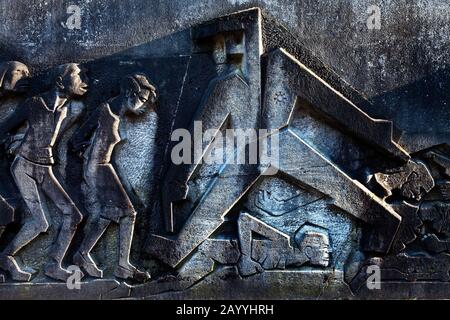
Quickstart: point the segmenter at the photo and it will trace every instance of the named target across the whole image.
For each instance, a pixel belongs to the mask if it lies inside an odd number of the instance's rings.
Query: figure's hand
[[[14,156],[18,154],[19,149],[22,144],[23,139],[25,138],[25,134],[21,133],[15,135],[10,137],[7,142],[7,144],[5,144],[7,151],[8,154]]]

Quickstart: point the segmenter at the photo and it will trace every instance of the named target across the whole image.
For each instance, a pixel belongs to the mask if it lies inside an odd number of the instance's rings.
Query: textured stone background
[[[450,141],[450,131],[448,121],[450,117],[450,79],[448,67],[450,63],[450,5],[447,0],[296,0],[126,0],[0,0],[0,59],[21,59],[37,70],[63,62],[88,60],[119,52],[125,49],[157,39],[162,39],[161,44],[151,55],[176,55],[186,53],[189,48],[180,41],[163,41],[165,36],[178,32],[198,23],[242,9],[258,6],[282,23],[303,42],[304,46],[374,104],[366,109],[372,116],[395,120],[395,126],[408,134],[400,139],[410,152],[434,144]],[[66,10],[70,4],[80,5],[82,12],[81,30],[69,30],[63,26],[68,17]],[[381,30],[367,30],[367,7],[378,4],[381,8]],[[419,138],[427,140],[420,143]]]
[[[372,103],[362,106],[371,116],[393,120],[400,133],[400,143],[410,151],[416,151],[431,145],[450,141],[450,68],[450,5],[447,0],[421,1],[340,0],[273,0],[257,1],[235,0],[6,0],[0,1],[0,61],[13,59],[25,62],[37,73],[58,64],[68,62],[85,62],[125,51],[130,53],[131,59],[157,57],[148,65],[161,87],[171,94],[161,98],[171,100],[164,105],[176,105],[170,101],[178,97],[177,84],[181,81],[174,70],[184,67],[184,59],[172,58],[191,54],[191,41],[187,29],[196,24],[243,9],[259,6],[268,15],[277,20],[301,41],[304,47]],[[102,260],[112,261],[116,246],[114,238],[116,230],[108,230],[107,241],[101,242],[94,255],[104,255]],[[69,16],[66,11],[68,6],[74,4],[79,5],[82,10],[81,30],[70,30],[63,26]],[[368,30],[366,24],[368,16],[367,9],[370,5],[379,5],[381,9],[381,30]],[[31,252],[50,246],[52,236],[46,236],[26,249]],[[96,74],[107,75],[112,67],[93,62]],[[147,229],[138,222],[137,238],[143,242]],[[33,266],[42,262],[32,259],[23,261]],[[115,75],[121,75],[116,65],[113,69]],[[104,94],[91,90],[103,99]],[[166,64],[166,68],[159,68],[159,63]],[[147,132],[152,138],[155,133]],[[205,69],[198,74],[206,74]],[[58,217],[52,217],[57,223]]]

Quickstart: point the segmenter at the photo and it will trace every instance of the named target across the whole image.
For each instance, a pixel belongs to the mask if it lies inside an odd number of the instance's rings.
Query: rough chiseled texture
[[[448,15],[450,8],[444,1],[427,2],[385,1],[381,7],[381,30],[367,30],[368,1],[207,0],[203,1],[77,1],[81,14],[80,29],[68,29],[67,1],[4,1],[0,1],[0,60],[20,60],[0,65],[0,125],[4,124],[23,101],[51,89],[58,93],[64,85],[53,76],[63,62],[77,62],[89,77],[88,93],[68,100],[65,122],[55,127],[53,181],[59,181],[74,204],[30,196],[32,188],[16,186],[9,168],[31,124],[43,127],[45,119],[30,118],[25,125],[0,138],[2,151],[0,161],[0,299],[66,298],[71,299],[193,299],[284,299],[449,298],[450,242],[450,201],[449,90]],[[272,129],[268,137],[279,145],[279,157],[266,163],[235,164],[228,157],[223,165],[204,163],[215,144],[207,139],[199,143],[205,153],[190,164],[174,164],[170,155],[176,144],[170,137],[177,128],[196,134],[195,121],[201,121],[200,134],[212,129],[216,136],[230,129]],[[63,228],[63,234],[74,235],[67,251],[62,247],[61,269],[77,266],[85,273],[79,290],[69,290],[64,278],[47,271],[51,244],[63,246],[55,239],[73,205],[83,214],[83,223]],[[85,188],[86,178],[97,173],[80,158],[85,147],[72,138],[87,124],[102,131],[90,141],[108,147],[108,175],[97,176],[91,190]],[[17,243],[17,226],[22,223],[41,226],[27,246],[11,252],[11,243]],[[140,101],[130,102],[147,86],[155,95],[150,110],[129,114]],[[106,102],[112,106],[111,120],[91,121]],[[123,80],[141,73],[152,83],[125,85]],[[379,270],[380,290],[370,290],[371,270]],[[34,223],[36,206],[48,222]],[[29,81],[25,91],[15,77]],[[27,142],[31,149],[40,146],[38,142]],[[20,267],[27,277],[16,274]]]

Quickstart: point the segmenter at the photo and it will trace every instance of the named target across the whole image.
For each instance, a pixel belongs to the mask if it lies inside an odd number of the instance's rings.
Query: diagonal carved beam
[[[305,184],[330,197],[333,201],[334,205],[356,218],[372,225],[373,231],[366,240],[364,245],[373,251],[382,252],[388,252],[395,236],[401,221],[401,217],[386,203],[375,195],[358,181],[353,179],[337,167],[304,141],[288,128],[280,133],[280,155],[290,155],[280,157],[279,170],[296,181]]]
[[[350,177],[325,158],[290,130],[286,129],[279,133],[280,149],[280,158],[277,169],[297,182],[315,189],[333,199],[334,205],[360,220],[372,225],[373,231],[364,242],[365,247],[372,251],[383,252],[388,252],[401,222],[401,217],[388,205],[360,183]],[[210,189],[197,206],[177,237],[171,238],[155,235],[151,236],[147,245],[147,251],[172,267],[176,267],[205,240],[215,232],[224,221],[224,217],[242,197],[244,197],[254,183],[262,177],[261,173],[242,174],[245,170],[241,167],[241,174],[236,171],[237,165],[226,165],[220,174],[212,183]],[[222,192],[227,189],[227,193]]]
[[[409,159],[408,153],[393,140],[393,126],[391,121],[374,119],[369,116],[304,65],[283,49],[277,49],[265,55],[265,71],[264,102],[262,110],[262,118],[266,127],[276,129],[288,125],[296,98],[304,99],[338,126],[392,156],[405,161]]]

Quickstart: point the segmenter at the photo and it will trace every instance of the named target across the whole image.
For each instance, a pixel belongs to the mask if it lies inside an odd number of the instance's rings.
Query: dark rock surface
[[[446,0],[424,1],[383,1],[380,5],[380,29],[368,29],[370,1],[208,0],[129,0],[0,0],[0,62],[15,60],[25,63],[31,71],[30,88],[25,94],[7,86],[13,77],[4,63],[0,70],[0,125],[3,129],[26,98],[40,99],[46,91],[62,98],[45,110],[47,119],[29,111],[26,125],[6,131],[0,137],[0,299],[142,299],[255,299],[374,299],[449,298],[450,236],[448,231],[450,190],[450,6]],[[201,133],[213,130],[216,137],[230,129],[277,129],[267,137],[279,145],[279,159],[268,163],[203,163],[175,164],[170,154],[176,144],[170,137],[178,128],[194,134],[196,121],[202,121]],[[63,94],[69,85],[58,65],[77,62],[88,92],[82,98]],[[55,261],[64,268],[80,266],[85,275],[78,290],[67,285],[78,274],[55,277],[47,268],[52,247],[61,247]],[[54,155],[45,165],[27,157],[30,173],[9,171],[12,162],[24,156],[25,145]],[[32,119],[35,136],[55,138],[43,147],[39,138],[21,145]],[[34,238],[23,247],[17,239],[23,224]],[[57,181],[68,197],[47,199]],[[17,190],[14,180],[26,173],[30,183]],[[150,86],[155,97],[147,111],[135,97],[148,101]],[[132,82],[130,75],[144,74],[149,84]],[[382,288],[370,289],[374,269]],[[68,221],[79,208],[84,221]],[[89,138],[79,128],[87,123],[93,133]],[[61,112],[59,122],[54,126],[51,112]],[[43,187],[45,195],[36,191],[49,178],[54,183]],[[207,141],[201,142],[204,151],[214,147]],[[32,222],[40,211],[40,223]],[[93,154],[94,145],[103,157]]]

